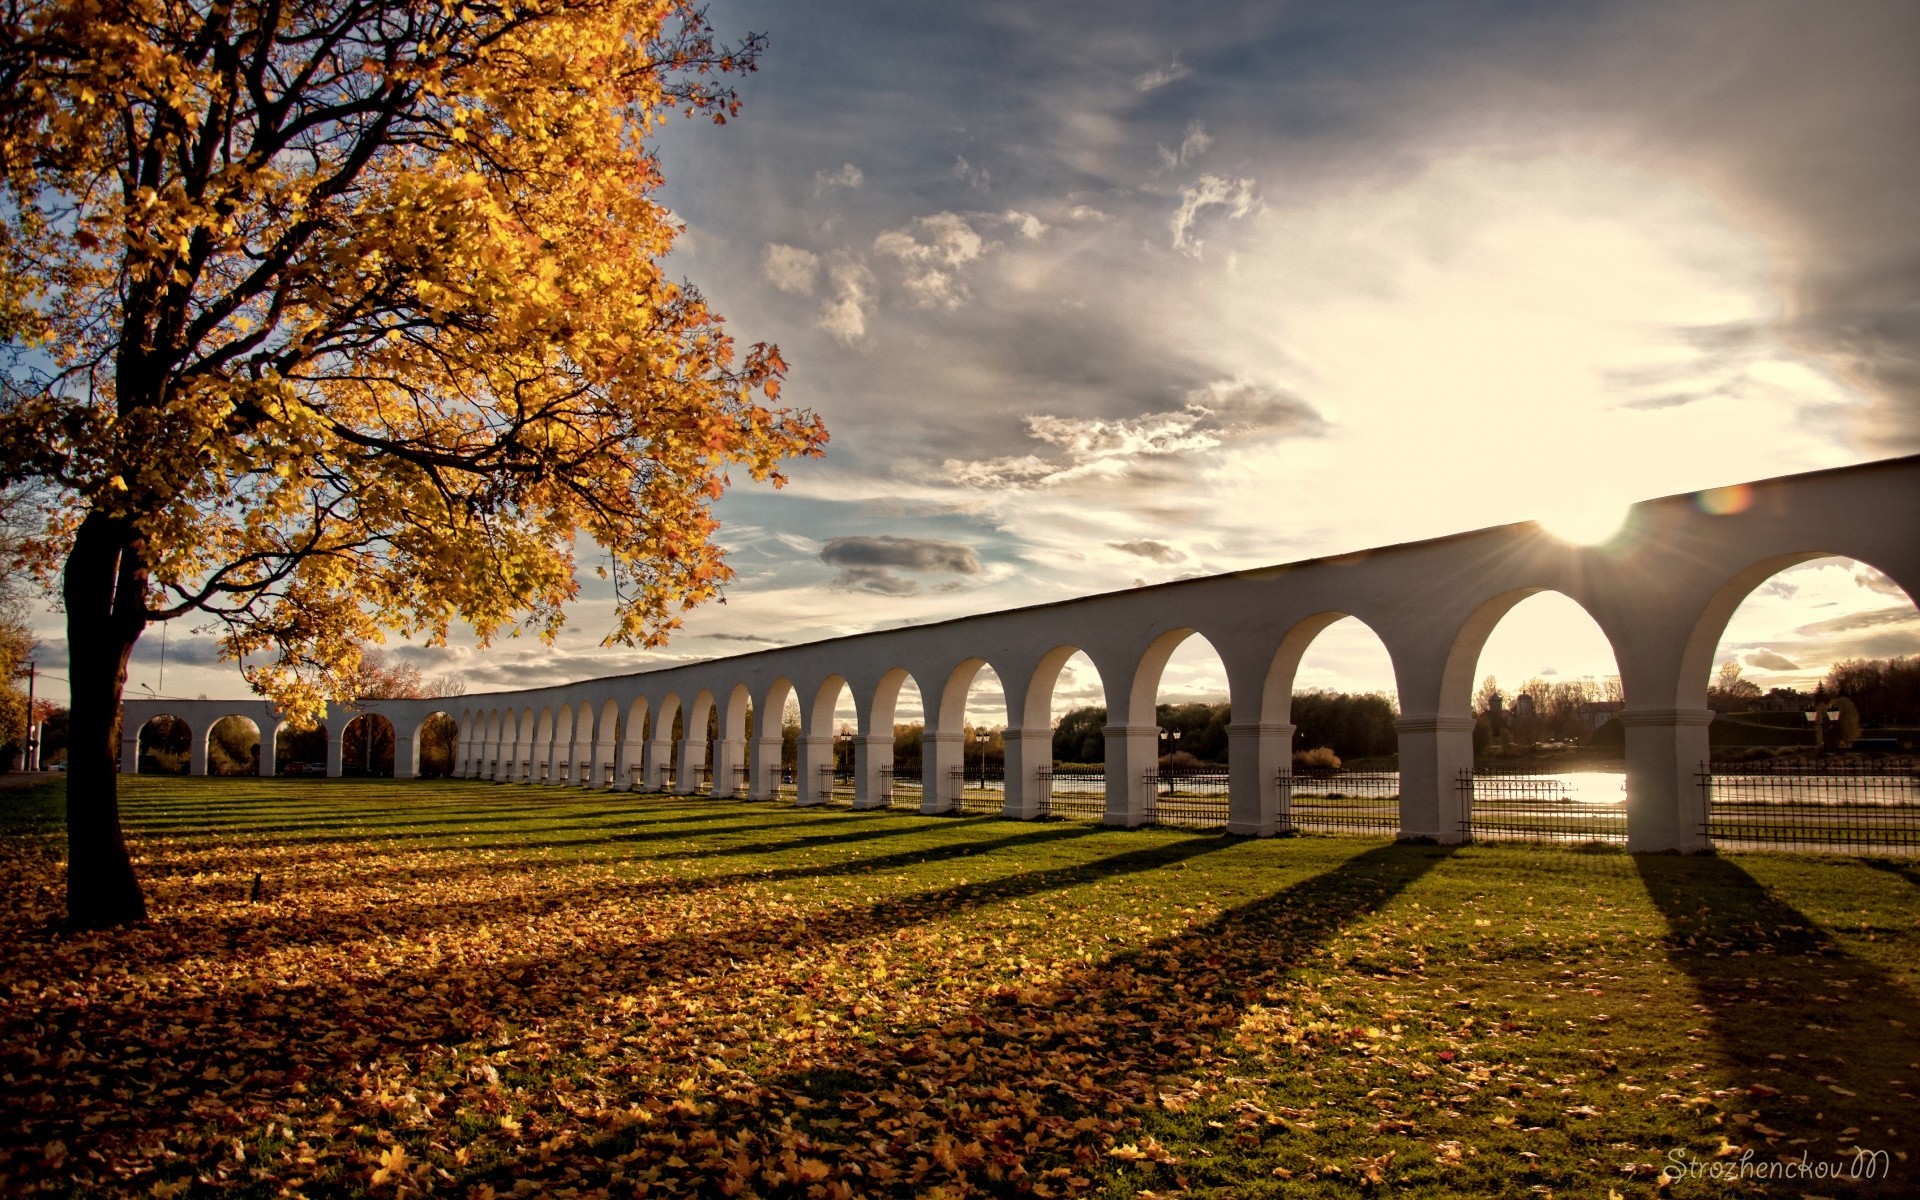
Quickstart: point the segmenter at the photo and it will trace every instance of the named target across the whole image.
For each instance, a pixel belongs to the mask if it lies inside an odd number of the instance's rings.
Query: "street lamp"
[[[1170,796],[1174,793],[1171,775],[1173,765],[1171,759],[1181,735],[1179,731],[1168,727],[1159,727],[1158,733],[1162,743],[1162,757],[1168,759],[1165,770],[1157,772],[1165,783],[1165,794]]]
[[[1829,708],[1824,692],[1824,686],[1815,688],[1814,707],[1805,712],[1805,719],[1814,726],[1816,752],[1824,753],[1827,747],[1827,721],[1837,722],[1842,714],[1837,707]]]
[[[973,735],[980,752],[981,783],[984,790],[987,781],[986,772],[986,758],[987,746],[991,735],[989,731],[983,728],[976,728]]]

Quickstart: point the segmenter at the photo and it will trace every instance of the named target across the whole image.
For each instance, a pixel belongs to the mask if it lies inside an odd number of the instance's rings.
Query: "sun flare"
[[[1542,513],[1536,519],[1538,524],[1549,533],[1566,542],[1581,545],[1599,545],[1612,540],[1625,525],[1629,507],[1625,502],[1596,498],[1573,500]]]

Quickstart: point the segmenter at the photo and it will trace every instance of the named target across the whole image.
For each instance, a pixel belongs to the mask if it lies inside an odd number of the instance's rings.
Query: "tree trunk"
[[[143,540],[127,520],[92,513],[82,521],[67,561],[63,583],[70,659],[70,727],[67,814],[68,844],[67,905],[69,921],[79,928],[102,928],[144,920],[147,908],[121,830],[117,793],[120,709],[129,656],[146,623],[147,570]]]

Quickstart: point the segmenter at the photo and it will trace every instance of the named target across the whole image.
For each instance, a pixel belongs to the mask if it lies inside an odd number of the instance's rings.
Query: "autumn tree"
[[[119,701],[130,651],[149,623],[188,616],[217,622],[252,686],[298,716],[316,717],[383,629],[437,643],[460,621],[484,641],[509,630],[553,635],[575,590],[576,540],[585,533],[617,594],[611,641],[655,643],[728,577],[709,512],[734,467],[775,482],[782,458],[817,451],[826,434],[813,415],[775,407],[784,362],[764,344],[741,354],[696,291],[661,268],[679,226],[656,198],[662,175],[644,139],[675,111],[723,121],[738,108],[730,78],[754,66],[762,40],[725,45],[687,0],[482,0],[456,5],[389,0],[14,0],[0,27],[0,323],[11,353],[0,403],[0,483],[35,488],[49,516],[26,552],[61,587],[71,636],[68,915],[88,927],[140,918],[145,905],[121,836],[113,767]]]

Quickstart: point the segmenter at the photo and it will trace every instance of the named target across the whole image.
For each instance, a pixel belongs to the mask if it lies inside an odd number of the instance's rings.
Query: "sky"
[[[702,288],[741,343],[776,341],[793,367],[782,400],[818,411],[833,434],[825,459],[794,464],[784,491],[741,482],[715,508],[737,578],[660,652],[604,648],[612,598],[589,574],[561,640],[388,650],[476,690],[561,682],[1539,518],[1562,521],[1643,498],[1920,451],[1920,10],[1907,3],[1332,3],[717,3],[709,13],[722,35],[765,32],[769,47],[732,124],[672,120],[655,142],[684,232],[668,266]],[[1920,617],[1900,592],[1861,564],[1825,561],[1771,580],[1737,613],[1720,650],[1763,686],[1811,681],[1837,658],[1920,652]],[[1478,671],[1504,681],[1613,674],[1605,639],[1570,600],[1545,595],[1524,603],[1495,631]],[[163,680],[156,633],[136,650],[128,694],[240,696],[245,687],[205,631],[174,627]],[[1302,686],[1390,691],[1385,651],[1350,621],[1325,633],[1302,666]],[[1170,663],[1163,698],[1218,699],[1219,664],[1195,641]],[[50,613],[41,631],[56,670],[64,631]],[[1097,699],[1097,681],[1074,677],[1065,693]]]

